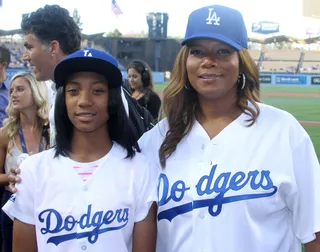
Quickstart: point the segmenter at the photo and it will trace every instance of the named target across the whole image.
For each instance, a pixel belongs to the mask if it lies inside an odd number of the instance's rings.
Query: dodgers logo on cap
[[[190,41],[196,39],[211,39],[220,41],[236,49],[236,50],[240,50],[243,48],[248,48],[248,38],[246,26],[241,13],[234,9],[225,6],[217,5],[203,7],[194,11],[189,15],[187,27],[185,35],[185,39],[183,40],[182,45],[186,44]]]
[[[56,65],[54,72],[54,78],[56,85],[57,90],[61,86],[65,85],[65,81],[71,74],[79,72],[94,72],[104,76],[108,82],[108,85],[112,88],[116,88],[122,86],[122,74],[118,66],[117,60],[111,55],[105,52],[101,51],[91,48],[87,48],[82,50],[77,51],[69,55],[63,60]]]
[[[89,51],[91,50],[85,49],[82,51],[84,52],[84,56],[87,57],[92,57],[92,53]]]
[[[214,8],[208,8],[209,12],[208,16],[206,20],[207,20],[207,23],[206,24],[220,25],[220,16],[219,18],[214,10]]]

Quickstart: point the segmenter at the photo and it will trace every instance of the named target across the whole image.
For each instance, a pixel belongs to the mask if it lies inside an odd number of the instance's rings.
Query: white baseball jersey
[[[250,127],[246,127],[249,116],[243,114],[230,124],[211,140],[202,126],[196,121],[191,131],[179,144],[176,151],[167,160],[166,169],[160,169],[158,151],[168,128],[167,120],[162,121],[140,139],[140,146],[148,158],[149,164],[157,166],[160,173],[158,195],[158,229],[157,252],[290,252],[301,252],[301,243],[306,243],[315,239],[315,233],[320,231],[320,167],[310,138],[295,118],[286,112],[260,103],[261,113],[256,123]]]
[[[125,159],[126,151],[117,144],[114,144],[110,152],[99,160],[91,163],[78,163],[66,157],[61,156],[54,158],[54,148],[30,157],[21,164],[21,176],[22,182],[16,185],[18,190],[15,197],[5,205],[4,211],[23,222],[28,224],[35,225],[39,252],[62,251],[60,252],[87,251],[93,252],[106,251],[127,252],[132,250],[132,238],[134,223],[141,221],[146,217],[153,200],[149,198],[152,187],[156,188],[157,183],[152,179],[157,177],[152,175],[145,157],[139,153],[132,159]],[[85,165],[90,166],[96,165],[100,166],[85,183],[72,167]]]
[[[50,80],[47,81],[45,81],[46,87],[47,85],[48,95],[48,99],[49,107],[51,107],[51,104],[52,106],[55,98],[56,91],[54,82]]]
[[[49,117],[50,135],[50,147],[55,146],[56,142],[55,143],[55,138],[56,132],[54,118],[54,111],[55,103],[56,91],[57,91],[55,87],[55,83],[52,81],[48,81],[45,83],[50,83],[50,87],[51,93],[50,91],[51,97],[50,104]],[[49,90],[49,85],[48,88]]]

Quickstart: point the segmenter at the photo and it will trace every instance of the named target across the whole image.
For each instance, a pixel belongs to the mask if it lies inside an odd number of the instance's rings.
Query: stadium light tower
[[[167,30],[168,14],[166,13],[162,13],[158,12],[156,13],[148,13],[146,18],[149,30],[148,28],[148,38],[155,41],[155,71],[159,71],[159,66],[161,50],[161,41],[167,39]]]

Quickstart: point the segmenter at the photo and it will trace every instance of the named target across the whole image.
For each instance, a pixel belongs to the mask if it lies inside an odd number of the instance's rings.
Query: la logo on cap
[[[92,55],[90,51],[91,50],[83,50],[85,58],[86,57],[92,57]]]
[[[207,21],[206,24],[211,24],[215,25],[220,26],[219,20],[220,22],[220,16],[219,18],[213,8],[209,8],[209,10],[208,8],[209,12],[208,16],[206,20]],[[211,22],[215,21],[214,22],[214,23]]]

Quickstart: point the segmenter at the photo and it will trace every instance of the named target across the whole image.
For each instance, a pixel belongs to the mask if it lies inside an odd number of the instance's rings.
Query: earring
[[[246,78],[244,73],[241,73],[238,78],[238,84],[240,84],[242,78],[242,83],[241,90],[243,90],[245,86],[246,82]]]
[[[193,88],[189,82],[188,80],[187,82],[184,86],[187,91],[192,91],[193,89]]]

